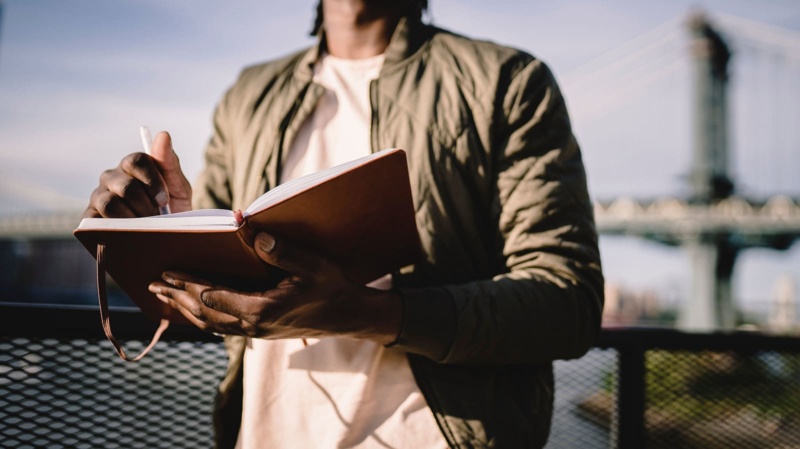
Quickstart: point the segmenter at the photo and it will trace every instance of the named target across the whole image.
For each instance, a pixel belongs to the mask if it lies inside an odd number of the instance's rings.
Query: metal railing
[[[766,335],[750,332],[699,334],[660,329],[619,329],[603,331],[595,346],[602,348],[613,348],[618,353],[616,400],[616,427],[612,434],[612,445],[620,448],[673,447],[758,447],[763,448],[796,447],[800,444],[800,432],[795,431],[800,421],[800,338]],[[787,395],[755,396],[759,391],[783,392]],[[765,426],[772,428],[764,433]]]
[[[723,334],[690,334],[669,330],[633,329],[610,329],[602,331],[593,349],[580,360],[556,362],[556,405],[548,448],[581,448],[754,447],[775,448],[800,447],[800,339],[747,333]],[[119,361],[102,333],[96,308],[83,306],[63,307],[0,303],[0,448],[36,447],[63,448],[211,447],[211,410],[216,386],[224,372],[225,354],[219,338],[188,327],[175,326],[167,331],[158,346],[142,361],[132,365]],[[156,326],[134,309],[112,310],[114,332],[133,353],[148,340]]]

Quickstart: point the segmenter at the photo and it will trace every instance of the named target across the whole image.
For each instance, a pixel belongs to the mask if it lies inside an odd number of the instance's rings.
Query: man
[[[542,447],[549,432],[553,395],[552,360],[583,355],[599,328],[603,285],[595,229],[578,145],[572,135],[564,103],[553,77],[540,61],[519,51],[458,36],[420,22],[425,1],[323,0],[318,11],[319,45],[279,60],[248,68],[220,102],[214,118],[214,133],[206,152],[206,166],[194,193],[182,174],[167,134],[157,136],[152,158],[140,153],[126,157],[116,169],[105,172],[92,197],[86,216],[151,216],[168,201],[174,213],[194,207],[237,209],[283,181],[380,149],[397,146],[407,150],[417,220],[425,258],[368,286],[356,285],[342,276],[335,263],[276,236],[259,234],[254,245],[260,258],[291,273],[274,290],[242,294],[233,286],[216,286],[185,273],[165,273],[163,281],[151,283],[151,290],[202,329],[225,334],[231,363],[219,393],[215,421],[219,447]]]

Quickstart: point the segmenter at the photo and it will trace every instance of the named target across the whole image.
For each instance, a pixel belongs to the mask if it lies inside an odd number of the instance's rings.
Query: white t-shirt
[[[244,394],[242,423],[237,444],[237,449],[284,448],[443,449],[447,445],[413,377],[405,354],[373,342],[344,338],[309,339],[307,348],[300,339],[274,340],[249,339],[244,358]],[[369,83],[378,76],[384,56],[355,60],[341,59],[326,55],[314,67],[314,81],[327,88],[311,116],[301,127],[284,164],[281,178],[283,182],[370,154],[370,120]],[[376,288],[391,288],[391,276],[386,276],[370,285]]]

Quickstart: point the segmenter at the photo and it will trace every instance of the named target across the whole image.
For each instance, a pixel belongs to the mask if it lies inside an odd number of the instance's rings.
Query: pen
[[[151,155],[151,149],[153,144],[151,135],[148,127],[144,126],[140,126],[140,134],[142,141],[143,147],[146,154]],[[170,209],[169,204],[163,206],[159,206],[159,213],[162,215],[166,215],[171,213]]]

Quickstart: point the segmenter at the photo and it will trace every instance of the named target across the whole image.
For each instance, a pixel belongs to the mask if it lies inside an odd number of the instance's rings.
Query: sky
[[[195,179],[202,165],[202,151],[211,131],[211,114],[217,101],[245,66],[277,57],[314,43],[309,36],[315,1],[102,0],[1,0],[4,8],[0,31],[0,211],[42,203],[48,207],[84,205],[101,172],[116,165],[126,154],[140,150],[139,125],[170,132],[188,178]],[[737,45],[732,68],[731,109],[732,170],[743,193],[762,198],[779,192],[799,197],[800,129],[800,5],[796,0],[728,0],[649,2],[638,0],[551,0],[529,1],[431,0],[429,19],[436,25],[470,36],[517,47],[538,56],[552,68],[563,89],[586,164],[593,198],[681,196],[687,192],[686,178],[691,160],[692,128],[692,67],[685,22],[690,11],[702,9],[727,29]],[[686,296],[690,275],[689,259],[684,251],[641,240],[606,236],[600,240],[607,280],[636,288],[650,288]],[[800,284],[800,243],[789,251],[751,250],[744,253],[737,266],[735,290],[743,302],[768,301],[777,278],[787,274]]]

